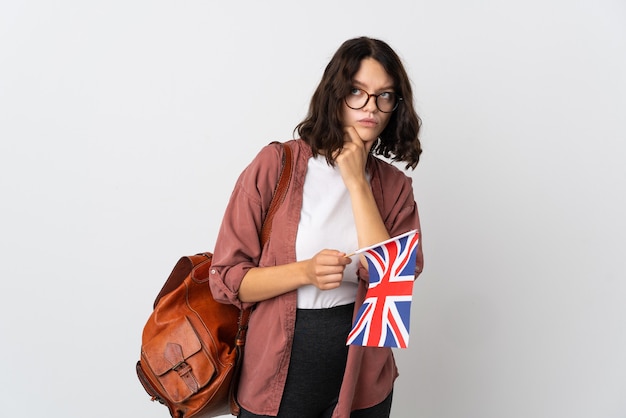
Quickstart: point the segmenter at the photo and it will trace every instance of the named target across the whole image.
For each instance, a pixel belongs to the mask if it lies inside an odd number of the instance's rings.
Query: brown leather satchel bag
[[[215,301],[208,284],[212,253],[202,253],[180,258],[154,302],[154,309],[143,329],[141,355],[136,367],[139,380],[153,401],[158,401],[166,405],[174,418],[188,418],[196,416],[205,418],[228,414],[238,415],[239,407],[236,401],[236,390],[250,309],[241,310],[234,306]],[[262,245],[269,238],[273,216],[285,197],[292,170],[291,149],[283,143],[283,163],[279,181],[263,225],[260,237]]]

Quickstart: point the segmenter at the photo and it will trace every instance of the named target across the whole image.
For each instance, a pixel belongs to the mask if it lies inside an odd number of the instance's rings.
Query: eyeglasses
[[[370,98],[374,96],[376,106],[382,113],[392,113],[403,99],[395,94],[394,92],[384,92],[377,94],[370,94],[362,89],[352,88],[346,97],[345,100],[346,105],[352,109],[357,110],[364,108],[368,103]]]

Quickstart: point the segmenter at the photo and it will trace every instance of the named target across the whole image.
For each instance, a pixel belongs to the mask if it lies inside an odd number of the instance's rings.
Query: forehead
[[[353,82],[361,87],[368,88],[375,90],[389,88],[393,88],[394,84],[395,84],[393,79],[378,61],[372,58],[366,58],[361,61],[359,69],[353,77]]]

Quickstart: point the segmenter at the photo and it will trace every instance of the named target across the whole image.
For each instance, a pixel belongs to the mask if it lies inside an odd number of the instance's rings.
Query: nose
[[[378,110],[376,102],[377,98],[375,95],[368,94],[368,97],[366,102],[364,106],[363,105],[363,110],[370,112],[374,112]]]

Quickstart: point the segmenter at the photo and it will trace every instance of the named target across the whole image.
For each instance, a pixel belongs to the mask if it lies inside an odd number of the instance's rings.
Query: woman
[[[281,169],[282,148],[275,144],[265,146],[240,176],[230,199],[216,243],[210,287],[217,300],[243,307],[255,306],[250,319],[238,396],[242,418],[265,416],[308,418],[389,417],[393,383],[398,375],[391,348],[345,346],[353,315],[363,301],[368,281],[367,266],[360,260],[346,257],[346,253],[381,241],[419,227],[419,219],[410,179],[398,169],[373,155],[379,155],[406,163],[406,168],[416,168],[421,151],[419,137],[420,120],[413,107],[412,88],[399,57],[387,44],[379,40],[363,37],[346,41],[333,56],[311,101],[308,117],[295,128],[301,139],[289,141],[295,162],[288,193],[275,216],[270,241],[261,249],[258,235]],[[419,248],[416,276],[422,269],[422,256]]]

